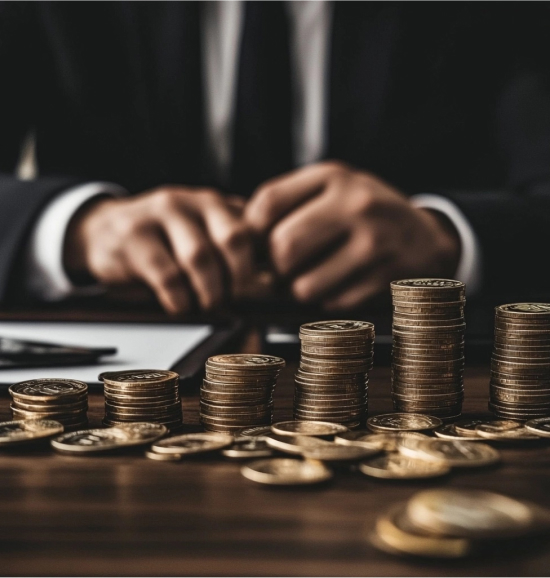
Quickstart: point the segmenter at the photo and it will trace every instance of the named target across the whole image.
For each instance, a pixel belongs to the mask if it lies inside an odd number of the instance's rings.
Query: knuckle
[[[322,168],[326,171],[329,176],[339,176],[348,171],[348,166],[344,162],[337,160],[328,160],[321,163]]]
[[[171,212],[175,210],[177,202],[176,195],[175,191],[170,188],[162,188],[155,193],[153,197],[154,205],[158,211],[162,213]]]
[[[313,300],[314,296],[314,287],[312,283],[306,279],[299,279],[293,283],[292,287],[292,291],[293,295],[298,301],[303,302],[308,302]]]
[[[281,229],[277,229],[271,234],[270,243],[271,253],[275,262],[281,270],[285,270],[287,269],[298,246],[297,240],[291,235]]]
[[[232,226],[229,226],[222,231],[220,231],[218,241],[221,246],[231,250],[235,250],[240,248],[245,245],[248,239],[248,231],[245,225],[237,224]]]
[[[276,185],[267,183],[257,190],[256,200],[254,204],[255,212],[255,217],[261,220],[268,220],[275,211],[276,201],[278,194]]]
[[[206,267],[210,261],[210,253],[207,247],[203,243],[197,242],[189,245],[184,252],[184,262],[190,267],[194,269],[201,269]]]

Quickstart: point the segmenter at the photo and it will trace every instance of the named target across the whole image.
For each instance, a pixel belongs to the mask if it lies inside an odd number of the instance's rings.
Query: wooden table
[[[530,548],[508,548],[497,554],[459,562],[422,561],[392,557],[373,548],[364,537],[373,527],[376,516],[393,503],[404,500],[420,489],[436,487],[480,488],[528,499],[550,508],[550,446],[502,449],[502,463],[496,468],[453,472],[448,478],[419,483],[378,481],[357,473],[339,472],[328,485],[298,489],[263,487],[245,479],[239,474],[240,463],[219,457],[164,463],[149,461],[140,452],[130,455],[81,458],[58,455],[47,449],[0,454],[0,574],[5,575],[307,575],[445,576],[464,575],[491,576],[549,575],[550,551],[544,544]],[[488,368],[468,368],[466,376],[465,413],[486,413],[488,393]],[[389,368],[374,368],[369,393],[371,414],[389,411]],[[276,393],[275,405],[276,419],[291,418],[293,366],[283,372]],[[198,396],[184,398],[185,423],[198,424]],[[99,425],[103,410],[101,394],[90,395],[90,416],[93,425]],[[0,419],[10,419],[9,399],[0,397]]]

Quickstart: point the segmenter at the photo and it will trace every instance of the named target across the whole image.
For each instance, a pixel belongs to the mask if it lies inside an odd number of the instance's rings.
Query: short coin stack
[[[368,408],[368,374],[373,364],[373,346],[375,334],[374,324],[365,321],[335,320],[303,324],[300,329],[301,351],[300,365],[295,377],[294,415],[296,420],[333,422],[356,428],[364,421]]]
[[[43,378],[20,382],[12,385],[9,389],[12,399],[11,407],[14,420],[43,419],[57,421],[67,428],[79,428],[87,424],[88,392],[88,387],[86,383],[80,381],[67,379]]]
[[[135,370],[131,371],[105,372],[98,377],[104,382],[105,409],[105,416],[103,421],[105,425],[112,426],[136,422],[149,422],[161,424],[172,430],[179,428],[182,424],[182,413],[181,400],[179,394],[179,376],[176,372],[161,370]]]
[[[210,357],[206,363],[204,380],[200,392],[200,421],[206,430],[223,433],[235,433],[244,428],[271,424],[273,412],[273,394],[278,376],[285,363],[284,359],[268,355],[244,354],[228,354]]]
[[[490,395],[489,409],[501,419],[526,420],[550,415],[550,304],[538,303],[518,303],[498,306],[495,311],[495,335],[491,366]]]
[[[394,408],[401,412],[424,413],[447,419],[457,418],[461,414],[463,395],[464,347],[465,322],[464,318],[465,286],[460,281],[441,279],[411,279],[391,282],[393,306],[392,393]]]

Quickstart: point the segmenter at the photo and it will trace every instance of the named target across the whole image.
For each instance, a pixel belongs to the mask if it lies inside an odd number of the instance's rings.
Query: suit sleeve
[[[5,302],[10,292],[10,286],[16,281],[21,264],[23,249],[31,228],[45,206],[60,192],[79,183],[78,179],[69,176],[57,175],[40,176],[35,181],[23,181],[16,178],[15,171],[24,139],[33,126],[37,101],[40,97],[40,87],[36,85],[34,44],[36,36],[33,12],[29,3],[1,2],[0,7],[0,77],[2,85],[0,92],[0,302]]]

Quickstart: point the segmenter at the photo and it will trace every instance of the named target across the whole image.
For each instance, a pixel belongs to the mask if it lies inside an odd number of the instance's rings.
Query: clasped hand
[[[176,313],[189,311],[195,304],[205,310],[215,308],[225,299],[238,299],[254,293],[260,275],[255,262],[256,247],[261,244],[267,247],[273,272],[286,282],[295,299],[304,303],[318,303],[328,310],[350,309],[359,306],[386,289],[392,279],[410,276],[453,276],[461,250],[456,235],[445,219],[429,211],[415,208],[407,198],[377,177],[336,162],[325,162],[301,168],[261,185],[248,202],[241,198],[222,196],[216,190],[178,186],[165,186],[128,198],[98,200],[81,210],[71,223],[66,240],[65,265],[74,278],[84,273],[107,285],[141,281],[148,285],[167,312]]]

